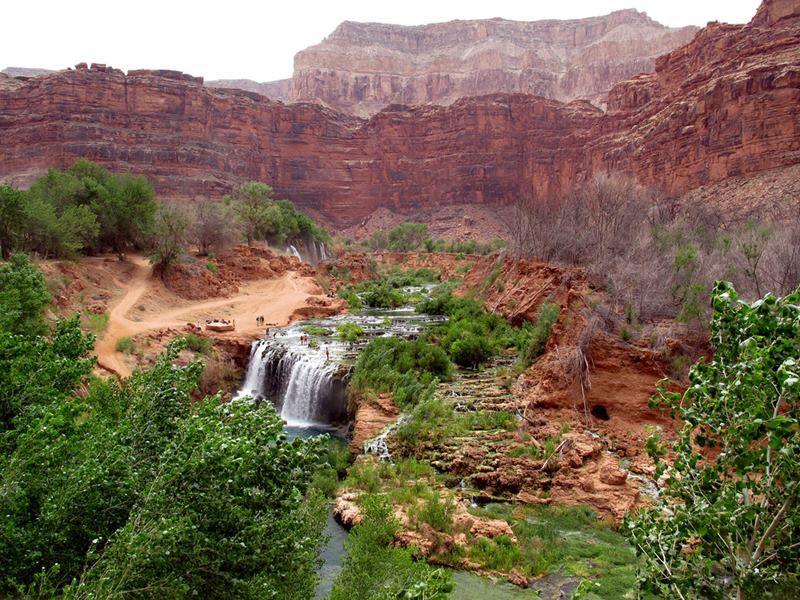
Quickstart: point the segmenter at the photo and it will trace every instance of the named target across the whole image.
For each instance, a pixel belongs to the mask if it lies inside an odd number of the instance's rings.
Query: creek
[[[281,328],[270,329],[264,338],[253,343],[245,378],[234,399],[252,397],[257,404],[267,401],[272,403],[286,423],[285,428],[288,437],[310,437],[326,433],[345,440],[350,424],[347,403],[346,389],[359,352],[372,338],[386,336],[414,339],[425,326],[440,322],[442,318],[418,313],[411,306],[395,309],[365,309],[357,313],[297,322]],[[320,570],[321,581],[316,592],[317,599],[328,595],[341,566],[347,532],[329,513],[325,531],[328,541],[322,551],[323,565]],[[352,322],[363,329],[363,335],[355,342],[341,341],[337,335],[337,326]],[[406,288],[406,292],[429,290],[432,286]],[[329,335],[319,335],[323,328]],[[310,327],[314,333],[306,333]]]

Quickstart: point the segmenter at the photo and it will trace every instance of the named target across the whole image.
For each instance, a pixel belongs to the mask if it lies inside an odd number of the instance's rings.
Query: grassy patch
[[[116,352],[121,352],[127,354],[131,354],[135,352],[136,348],[135,344],[132,338],[127,336],[123,336],[117,340],[115,347]]]
[[[98,337],[105,331],[108,325],[110,316],[108,312],[99,313],[94,313],[89,311],[85,311],[83,320],[88,331]]]
[[[378,338],[371,341],[361,353],[353,373],[351,384],[354,390],[362,392],[372,391],[381,392],[392,392],[396,403],[401,407],[414,405],[423,399],[431,397],[436,384],[440,380],[450,379],[452,372],[452,364],[442,349],[423,340],[407,341],[395,338]]]
[[[555,572],[583,578],[591,582],[590,588],[596,597],[606,600],[616,600],[635,597],[636,563],[635,551],[623,536],[613,525],[598,519],[596,513],[587,507],[526,507],[492,504],[472,511],[475,515],[504,520],[510,524],[520,543],[516,547],[500,537],[476,544],[470,548],[470,558],[489,568],[507,571],[514,567],[528,576],[533,577]]]
[[[209,338],[190,333],[183,336],[183,339],[186,340],[187,346],[188,349],[200,354],[206,355],[210,355],[212,351],[213,343]]]
[[[326,327],[312,324],[302,325],[303,332],[309,335],[324,336],[330,336],[333,334],[332,330]]]

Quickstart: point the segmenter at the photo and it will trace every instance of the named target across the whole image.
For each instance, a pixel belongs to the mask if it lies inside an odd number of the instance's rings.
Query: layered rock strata
[[[457,98],[500,92],[532,94],[564,101],[587,99],[601,106],[612,85],[639,73],[652,71],[656,57],[688,42],[697,31],[697,27],[667,28],[635,10],[622,10],[603,16],[583,19],[525,22],[500,19],[455,21],[418,26],[403,26],[374,23],[344,22],[322,42],[296,54],[289,98],[294,101],[319,101],[333,108],[361,116],[369,116],[390,104],[452,104]]]
[[[271,183],[278,193],[338,224],[355,224],[380,207],[407,214],[439,206],[464,204],[507,205],[523,198],[545,199],[559,194],[599,172],[620,169],[676,195],[708,184],[800,163],[800,5],[774,0],[765,3],[751,24],[742,26],[711,24],[696,35],[692,42],[656,60],[656,72],[618,84],[610,92],[607,113],[581,100],[567,103],[521,94],[499,94],[462,99],[447,107],[391,107],[364,121],[314,104],[282,105],[250,92],[204,88],[201,79],[171,71],[120,71],[100,65],[52,74],[0,93],[0,179],[24,185],[51,166],[64,167],[80,156],[96,160],[113,169],[134,171],[151,177],[161,197],[179,199],[221,195],[242,181],[254,179]]]

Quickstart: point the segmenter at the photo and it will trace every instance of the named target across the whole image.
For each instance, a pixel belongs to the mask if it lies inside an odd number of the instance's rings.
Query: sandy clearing
[[[264,334],[264,329],[256,324],[256,316],[263,316],[267,324],[284,325],[288,323],[293,312],[299,308],[306,306],[308,297],[318,294],[319,289],[313,279],[289,272],[276,279],[251,282],[241,287],[241,292],[234,296],[210,301],[199,301],[159,313],[156,318],[139,313],[129,314],[140,299],[161,283],[153,277],[153,268],[144,257],[132,256],[128,258],[136,268],[125,293],[110,310],[108,326],[102,338],[96,343],[97,365],[121,377],[128,377],[132,371],[122,353],[116,352],[116,345],[119,339],[126,336],[134,336],[144,332],[159,329],[184,327],[189,322],[202,322],[211,318],[223,318],[235,321],[237,328],[230,335],[251,335],[255,338]]]

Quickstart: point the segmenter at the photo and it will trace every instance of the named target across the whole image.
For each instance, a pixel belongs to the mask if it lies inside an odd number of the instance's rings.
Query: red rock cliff
[[[389,104],[452,104],[457,98],[500,92],[532,94],[565,101],[581,98],[602,104],[611,85],[639,73],[652,71],[655,58],[689,41],[696,31],[695,27],[672,29],[662,26],[636,10],[621,10],[605,16],[577,20],[524,22],[500,19],[447,22],[420,26],[402,26],[372,23],[343,22],[324,42],[297,53],[289,98],[295,101],[319,101],[333,108],[361,116],[369,116]]]
[[[637,77],[611,89],[608,114],[582,102],[564,103],[520,94],[501,94],[459,100],[449,107],[390,108],[365,121],[311,104],[282,105],[250,92],[204,88],[200,79],[173,72],[133,71],[126,74],[102,66],[61,72],[0,92],[0,177],[23,185],[50,166],[65,166],[81,155],[118,169],[128,169],[149,175],[163,197],[190,199],[199,194],[218,196],[243,180],[258,179],[271,183],[279,193],[342,224],[356,222],[380,206],[403,212],[444,204],[513,202],[521,196],[551,197],[599,171],[622,169],[677,194],[736,175],[744,175],[800,162],[800,6],[778,0],[766,3],[750,26],[709,25],[688,44],[658,59],[655,74]]]

